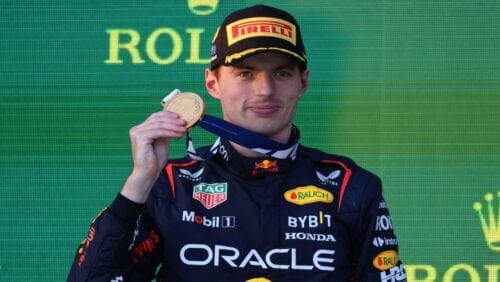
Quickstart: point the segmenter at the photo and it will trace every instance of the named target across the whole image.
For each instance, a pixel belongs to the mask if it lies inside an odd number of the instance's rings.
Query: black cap
[[[259,52],[270,51],[282,52],[295,58],[304,69],[307,64],[307,60],[299,25],[293,16],[287,12],[273,7],[262,5],[257,5],[236,11],[226,17],[215,33],[211,49],[211,68],[212,70],[221,65],[232,65],[246,58]]]

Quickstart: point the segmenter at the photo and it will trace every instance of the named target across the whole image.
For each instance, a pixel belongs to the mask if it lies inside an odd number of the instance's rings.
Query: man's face
[[[263,52],[252,56],[233,66],[221,66],[215,71],[207,70],[205,74],[207,91],[221,103],[224,119],[245,128],[262,134],[281,142],[287,142],[290,134],[293,117],[295,113],[298,100],[302,97],[308,87],[308,70],[300,71],[296,63],[288,55],[272,52]]]

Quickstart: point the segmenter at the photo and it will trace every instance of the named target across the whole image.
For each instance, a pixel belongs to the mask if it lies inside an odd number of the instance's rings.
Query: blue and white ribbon
[[[187,151],[191,158],[196,159],[207,159],[216,154],[220,145],[220,138],[228,140],[250,149],[256,152],[280,159],[295,159],[297,147],[298,147],[300,135],[298,129],[294,128],[293,134],[288,143],[283,143],[277,142],[265,136],[246,129],[214,116],[205,114],[198,123],[200,127],[220,137],[216,141],[204,156],[200,156],[197,152],[192,140],[190,132],[187,133]],[[176,89],[166,97],[163,101],[167,100],[170,97],[179,93],[180,91]]]
[[[279,143],[262,135],[238,126],[216,117],[208,115],[204,115],[198,124],[202,128],[218,136],[233,142],[250,149],[256,152],[280,159],[290,158],[294,160],[299,142],[298,141],[299,138],[298,129],[288,143]],[[188,143],[187,145],[190,156],[198,159],[201,158],[205,159],[211,155],[216,153],[220,144],[219,138],[207,152],[207,156],[202,157],[198,156],[190,135],[188,131]]]

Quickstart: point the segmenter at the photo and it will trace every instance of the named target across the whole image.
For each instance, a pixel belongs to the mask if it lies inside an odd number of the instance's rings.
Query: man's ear
[[[216,99],[220,98],[217,79],[216,72],[217,71],[211,71],[210,69],[206,69],[205,72],[205,86],[207,91],[210,95]]]
[[[302,89],[303,87],[302,92],[300,96],[301,97],[305,94],[308,88],[309,84],[309,69],[305,69],[301,74],[301,77]]]

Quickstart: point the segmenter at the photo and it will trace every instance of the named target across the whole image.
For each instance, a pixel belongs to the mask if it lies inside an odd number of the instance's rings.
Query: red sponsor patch
[[[201,183],[194,186],[193,189],[193,198],[201,203],[205,208],[210,209],[221,204],[227,200],[227,183],[215,183],[209,184],[205,183]]]

